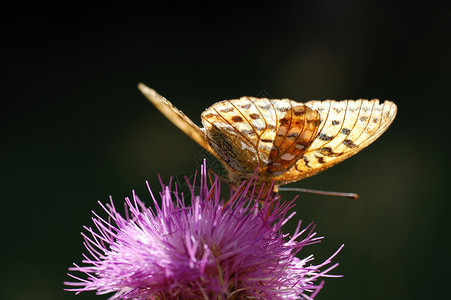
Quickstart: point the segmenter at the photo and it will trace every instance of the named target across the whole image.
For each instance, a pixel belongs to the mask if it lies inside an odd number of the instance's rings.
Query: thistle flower
[[[125,217],[118,212],[111,199],[109,204],[101,205],[108,215],[108,221],[95,213],[93,219],[94,227],[84,227],[87,233],[82,233],[88,253],[83,255],[83,265],[69,268],[71,272],[82,272],[82,277],[69,274],[77,282],[65,282],[68,291],[94,291],[98,294],[114,293],[111,299],[313,299],[325,282],[317,282],[319,277],[340,277],[328,274],[337,264],[324,269],[343,246],[324,262],[312,266],[313,254],[301,259],[295,256],[305,246],[319,242],[323,237],[317,237],[312,223],[302,230],[300,221],[293,235],[284,234],[281,228],[295,213],[288,214],[294,202],[281,202],[277,195],[269,196],[262,206],[258,204],[259,195],[253,190],[256,176],[246,185],[242,184],[226,203],[220,201],[220,183],[218,179],[208,189],[205,163],[201,169],[199,192],[194,188],[195,180],[190,184],[191,205],[187,205],[184,196],[162,184],[160,205],[149,188],[155,209],[148,208],[133,192],[133,199],[126,198]]]

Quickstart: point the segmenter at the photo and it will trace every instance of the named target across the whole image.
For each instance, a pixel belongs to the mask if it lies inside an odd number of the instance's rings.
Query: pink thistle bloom
[[[323,237],[316,237],[313,223],[302,229],[300,221],[293,235],[282,233],[282,226],[296,213],[286,214],[294,206],[293,201],[282,203],[277,195],[268,197],[263,205],[258,204],[259,195],[252,189],[256,176],[247,185],[243,184],[225,204],[220,199],[220,181],[216,180],[211,187],[207,187],[206,164],[201,167],[200,188],[197,194],[191,185],[191,205],[186,205],[184,196],[170,190],[170,186],[163,185],[160,204],[149,189],[156,209],[147,208],[134,193],[132,199],[126,198],[126,208],[125,217],[118,212],[111,199],[109,204],[101,205],[108,215],[107,220],[94,213],[93,227],[84,227],[88,234],[82,233],[87,252],[84,256],[82,267],[76,264],[68,270],[82,273],[81,277],[69,274],[76,282],[65,282],[68,291],[94,291],[98,294],[114,293],[111,299],[313,299],[323,286],[324,282],[317,282],[319,277],[341,277],[327,273],[339,264],[326,267],[343,246],[338,249],[329,259],[317,265],[312,265],[313,254],[302,259],[295,257],[303,247],[320,241]]]

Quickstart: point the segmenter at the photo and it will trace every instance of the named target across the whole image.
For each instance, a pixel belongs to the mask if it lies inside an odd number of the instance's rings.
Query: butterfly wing
[[[179,110],[166,99],[160,95],[154,90],[148,87],[142,83],[138,83],[138,88],[155,107],[175,125],[195,141],[201,146],[212,154],[217,157],[217,155],[211,148],[208,143],[204,132],[186,116],[183,112]]]
[[[397,113],[397,106],[390,100],[380,104],[378,99],[371,100],[317,101],[310,101],[304,104],[287,99],[273,99],[246,97],[216,103],[202,113],[201,117],[204,128],[200,128],[167,100],[155,91],[140,83],[138,86],[141,91],[168,119],[199,144],[224,163],[239,179],[253,173],[257,165],[263,181],[274,181],[279,185],[297,181],[326,170],[358,152],[376,140],[392,123]]]
[[[314,140],[320,117],[319,113],[300,103],[287,99],[272,99],[248,97],[243,97],[239,99],[227,100],[216,103],[206,110],[201,117],[210,145],[230,168],[240,174],[252,174],[258,164],[260,176],[269,180],[278,174],[284,173],[292,167]]]
[[[315,138],[320,120],[320,114],[303,104],[289,100],[289,106],[281,111],[279,107],[283,100],[270,100],[273,104],[281,113],[278,120],[276,130],[276,134],[270,154],[267,168],[263,168],[260,173],[265,177],[273,177],[284,173],[294,165],[311,145]]]
[[[293,167],[289,170],[281,175],[273,177],[277,184],[284,184],[300,180],[323,171],[333,166],[355,154],[370,144],[380,136],[389,126],[393,121],[396,115],[397,109],[396,105],[390,101],[386,101],[380,104],[378,99],[368,100],[353,100],[335,101],[331,100],[321,101],[309,101],[305,105],[321,114],[321,119],[316,138],[310,146]]]
[[[258,145],[260,138],[265,135],[268,126],[268,122],[274,123],[275,115],[273,111],[267,112],[267,121],[264,117],[261,111],[251,97],[243,97],[239,99],[221,101],[214,104],[204,111],[201,116],[202,123],[205,129],[207,139],[212,148],[216,151],[228,168],[238,174],[243,174],[252,173],[262,160],[264,156],[269,154],[270,148],[260,154]],[[269,99],[259,99],[262,105],[269,105]]]

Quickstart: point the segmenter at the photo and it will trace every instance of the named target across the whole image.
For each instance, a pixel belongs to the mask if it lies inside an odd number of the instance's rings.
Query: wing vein
[[[234,126],[217,110],[213,106],[213,108],[218,115],[223,119],[225,123],[229,124],[233,129],[235,131],[240,135],[246,140],[249,141],[246,136],[245,136]],[[229,100],[226,101],[229,102]]]

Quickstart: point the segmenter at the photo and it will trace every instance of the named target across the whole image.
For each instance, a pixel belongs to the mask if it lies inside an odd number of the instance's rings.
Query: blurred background
[[[317,232],[325,237],[322,243],[305,248],[300,256],[315,255],[316,264],[327,258],[344,242],[345,246],[336,259],[341,265],[332,273],[345,275],[342,279],[329,278],[317,299],[443,299],[449,280],[449,197],[445,194],[449,177],[449,117],[450,17],[448,7],[430,1],[419,6],[377,1],[286,1],[267,6],[236,5],[206,6],[199,4],[133,6],[129,5],[41,6],[4,7],[1,23],[2,49],[1,167],[2,201],[2,267],[0,288],[3,299],[108,299],[90,292],[79,295],[63,291],[63,281],[68,280],[67,268],[82,259],[82,225],[91,225],[91,210],[102,212],[97,200],[107,202],[110,194],[118,205],[134,190],[145,200],[149,198],[145,183],[147,179],[155,191],[159,191],[157,173],[167,182],[171,176],[194,172],[204,154],[199,146],[162,116],[137,90],[137,83],[142,81],[157,90],[198,124],[203,110],[219,100],[265,94],[277,98],[287,97],[295,100],[376,98],[393,100],[399,108],[397,119],[382,137],[357,155],[325,172],[289,186],[359,193],[359,201],[304,194],[297,200],[296,217],[285,229],[290,232],[298,219],[317,223]],[[285,193],[285,199],[293,198],[295,193]]]

